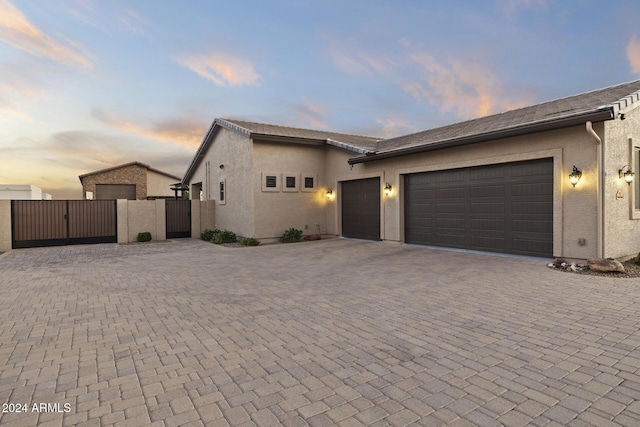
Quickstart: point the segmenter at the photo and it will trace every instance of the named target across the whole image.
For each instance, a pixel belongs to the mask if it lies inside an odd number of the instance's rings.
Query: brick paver
[[[189,239],[142,245],[96,245],[16,250],[0,256],[0,402],[6,403],[0,425],[177,426],[478,425],[640,425],[640,280],[603,278],[562,273],[545,268],[545,260],[442,251],[383,243],[337,240],[246,248],[227,248]]]

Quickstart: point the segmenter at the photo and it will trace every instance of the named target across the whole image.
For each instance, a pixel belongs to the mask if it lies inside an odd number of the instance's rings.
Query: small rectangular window
[[[265,186],[268,188],[276,188],[277,186],[277,178],[276,176],[272,176],[268,175],[270,176],[266,176]]]
[[[306,189],[310,189],[314,188],[314,178],[312,177],[305,177],[304,181],[304,185]]]
[[[286,179],[286,188],[292,189],[290,188],[296,188],[296,177],[294,176],[287,176]]]
[[[219,184],[219,200],[220,202],[224,202],[225,200],[225,182],[223,181],[222,180]]]

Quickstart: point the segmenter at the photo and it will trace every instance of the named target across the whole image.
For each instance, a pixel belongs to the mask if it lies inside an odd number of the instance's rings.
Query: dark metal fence
[[[95,243],[117,243],[117,209],[116,200],[13,200],[11,204],[12,226],[12,248],[18,248]]]

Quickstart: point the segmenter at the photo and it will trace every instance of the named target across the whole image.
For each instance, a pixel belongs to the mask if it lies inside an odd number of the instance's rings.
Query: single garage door
[[[121,199],[136,200],[136,184],[96,184],[96,199]]]
[[[373,240],[380,240],[380,178],[371,178],[361,180],[345,181],[341,183],[342,225],[342,235],[346,237]]]
[[[407,243],[546,257],[553,256],[553,158],[501,164],[405,175],[405,239]]]

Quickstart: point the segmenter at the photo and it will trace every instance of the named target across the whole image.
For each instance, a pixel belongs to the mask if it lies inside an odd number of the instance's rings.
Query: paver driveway
[[[0,401],[6,402],[0,423],[7,426],[64,425],[121,426],[236,425],[347,426],[370,425],[640,425],[640,280],[614,279],[568,274],[546,269],[543,261],[441,251],[380,243],[338,240],[247,248],[225,248],[190,239],[143,245],[100,245],[18,250],[0,256]],[[16,404],[27,404],[26,413],[16,413]]]

